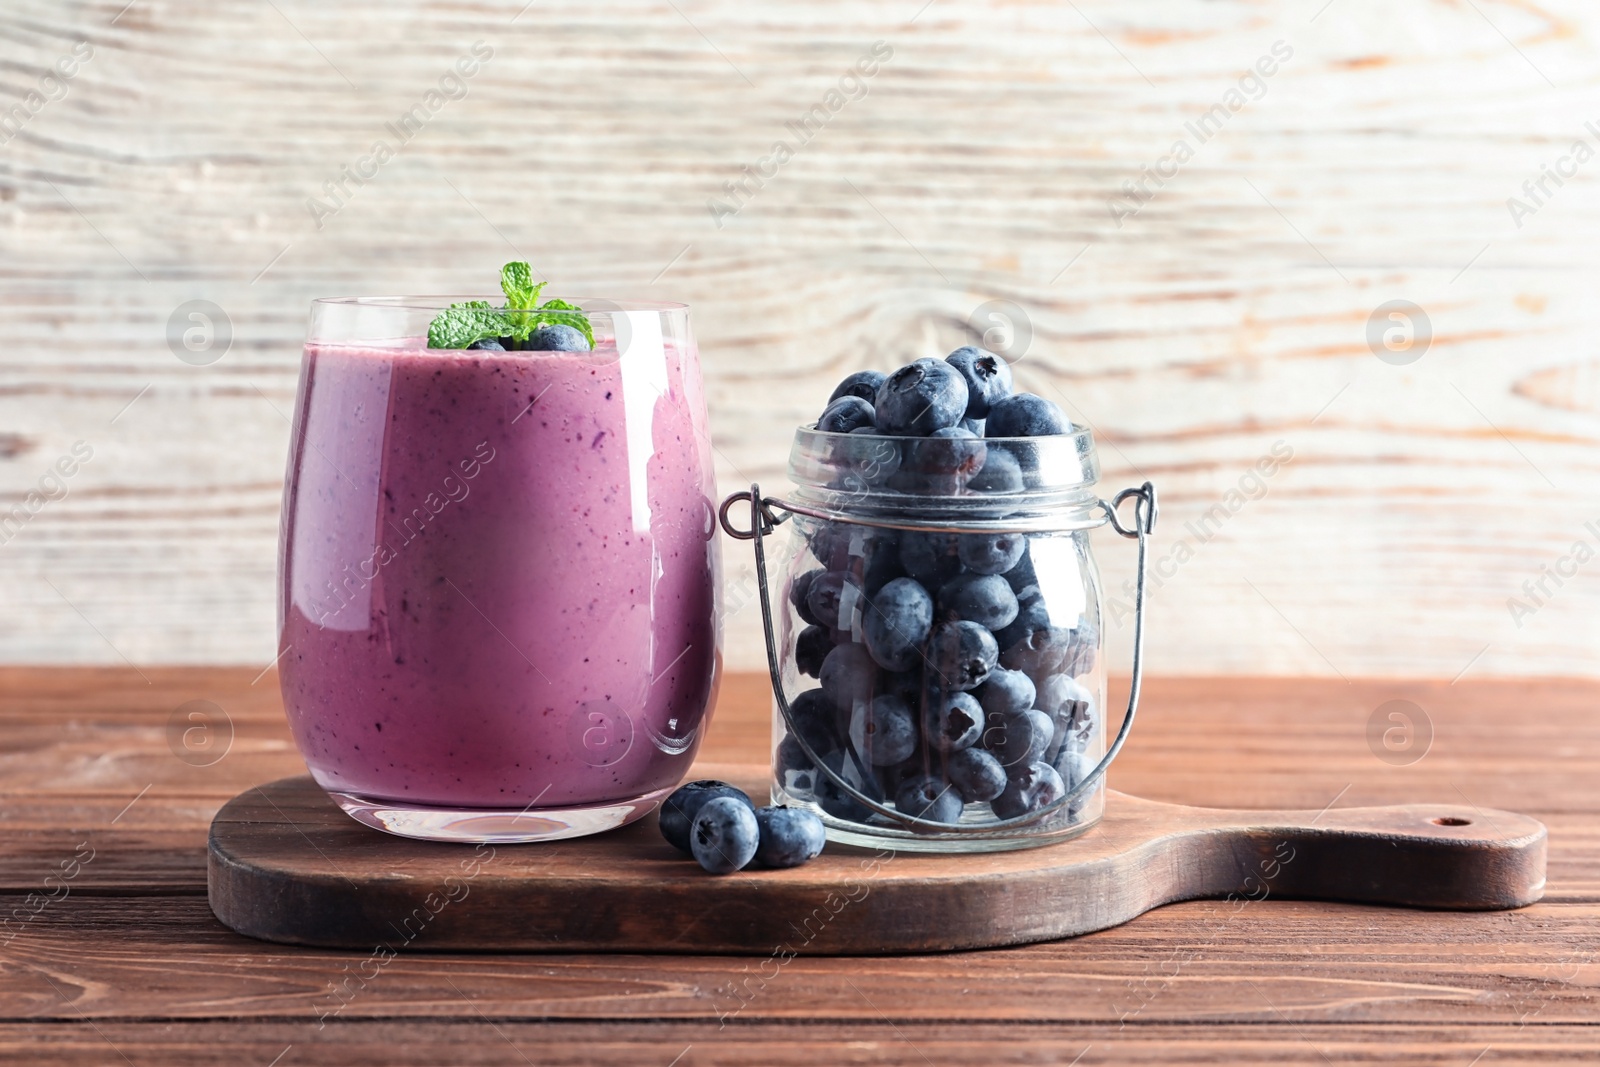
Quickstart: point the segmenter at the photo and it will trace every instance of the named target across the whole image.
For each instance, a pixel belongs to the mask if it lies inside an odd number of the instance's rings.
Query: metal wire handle
[[[1140,487],[1122,490],[1110,501],[1098,501],[1107,521],[1122,537],[1138,539],[1134,642],[1128,707],[1118,733],[1102,759],[1085,778],[1056,801],[1036,811],[1010,819],[978,824],[943,823],[916,817],[886,806],[858,790],[824,762],[797,728],[784,689],[773,622],[763,540],[791,516],[780,499],[762,497],[758,484],[753,483],[748,493],[734,493],[724,500],[719,511],[719,524],[730,537],[753,542],[770,678],[775,700],[792,737],[813,765],[846,795],[869,810],[913,830],[961,834],[981,834],[1030,826],[1069,806],[1095,786],[1120,751],[1133,725],[1141,689],[1148,541],[1158,514],[1157,493],[1149,480]],[[747,530],[734,527],[729,517],[730,508],[741,499],[751,504],[751,525]],[[1124,527],[1118,519],[1117,508],[1129,497],[1137,498],[1133,527]],[[842,519],[866,525],[880,525],[866,519]],[[786,512],[777,516],[775,508]]]

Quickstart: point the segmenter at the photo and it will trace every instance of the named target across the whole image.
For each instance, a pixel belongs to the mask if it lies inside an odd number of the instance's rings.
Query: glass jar
[[[720,663],[719,567],[712,460],[697,352],[684,305],[581,302],[595,339],[591,352],[429,349],[427,324],[453,297],[321,299],[313,305],[291,438],[280,539],[279,639],[282,694],[296,743],[317,783],[357,820],[402,836],[459,841],[534,841],[596,833],[644,816],[681,781],[693,760],[715,694]]]
[[[808,427],[797,430],[788,469],[797,489],[793,499],[762,498],[758,485],[723,502],[722,519],[727,533],[754,541],[775,702],[772,802],[811,808],[823,818],[832,841],[919,851],[991,851],[1036,846],[1073,837],[1095,824],[1104,809],[1104,772],[1125,739],[1137,706],[1142,645],[1145,546],[1156,515],[1155,489],[1148,483],[1105,502],[1093,491],[1099,472],[1092,436],[1086,429],[1052,437],[961,440],[825,433]],[[1128,711],[1108,748],[1101,587],[1088,532],[1107,523],[1140,542],[1134,671]],[[764,537],[786,521],[792,530],[779,558],[781,600],[773,611],[765,568]],[[739,499],[752,502],[752,529],[736,530],[728,510]],[[1138,500],[1133,528],[1122,527],[1115,510],[1130,495]]]

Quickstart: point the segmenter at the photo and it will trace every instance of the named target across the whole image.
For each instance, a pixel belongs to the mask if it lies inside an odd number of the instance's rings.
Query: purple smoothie
[[[677,784],[694,757],[720,673],[714,483],[696,350],[671,344],[633,344],[623,357],[604,336],[593,353],[437,351],[419,341],[390,347],[307,345],[289,463],[280,551],[280,680],[292,730],[315,779],[326,789],[383,801],[439,806],[537,809],[635,798]]]

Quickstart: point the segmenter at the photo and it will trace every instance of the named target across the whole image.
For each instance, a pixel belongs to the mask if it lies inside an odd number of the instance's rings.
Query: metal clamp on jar
[[[1104,774],[1127,738],[1137,709],[1142,670],[1147,541],[1157,518],[1156,490],[1149,482],[1103,501],[1093,492],[1100,472],[1090,431],[1034,438],[942,439],[831,433],[804,427],[797,431],[788,470],[798,490],[792,500],[762,496],[758,485],[724,500],[719,515],[725,533],[753,543],[775,709],[773,803],[807,806],[822,815],[833,841],[925,851],[986,851],[1031,847],[1072,837],[1093,825],[1104,811]],[[1102,595],[1088,532],[1106,524],[1139,542],[1132,673],[1127,711],[1109,748],[1105,742]],[[764,539],[792,517],[792,532],[781,560],[785,611],[772,611]],[[739,530],[728,515],[736,501],[750,502],[751,524]],[[1123,526],[1116,511],[1129,497],[1136,500],[1133,524]]]

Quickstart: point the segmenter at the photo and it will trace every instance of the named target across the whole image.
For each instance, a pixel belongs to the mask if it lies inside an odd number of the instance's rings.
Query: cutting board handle
[[[1193,866],[1172,871],[1171,900],[1215,895],[1242,902],[1277,897],[1473,910],[1521,907],[1538,900],[1544,891],[1547,830],[1538,820],[1515,813],[1449,805],[1401,805],[1298,812],[1236,811],[1196,808],[1168,808],[1164,814],[1183,824],[1178,833],[1188,840],[1170,858],[1185,857]]]

